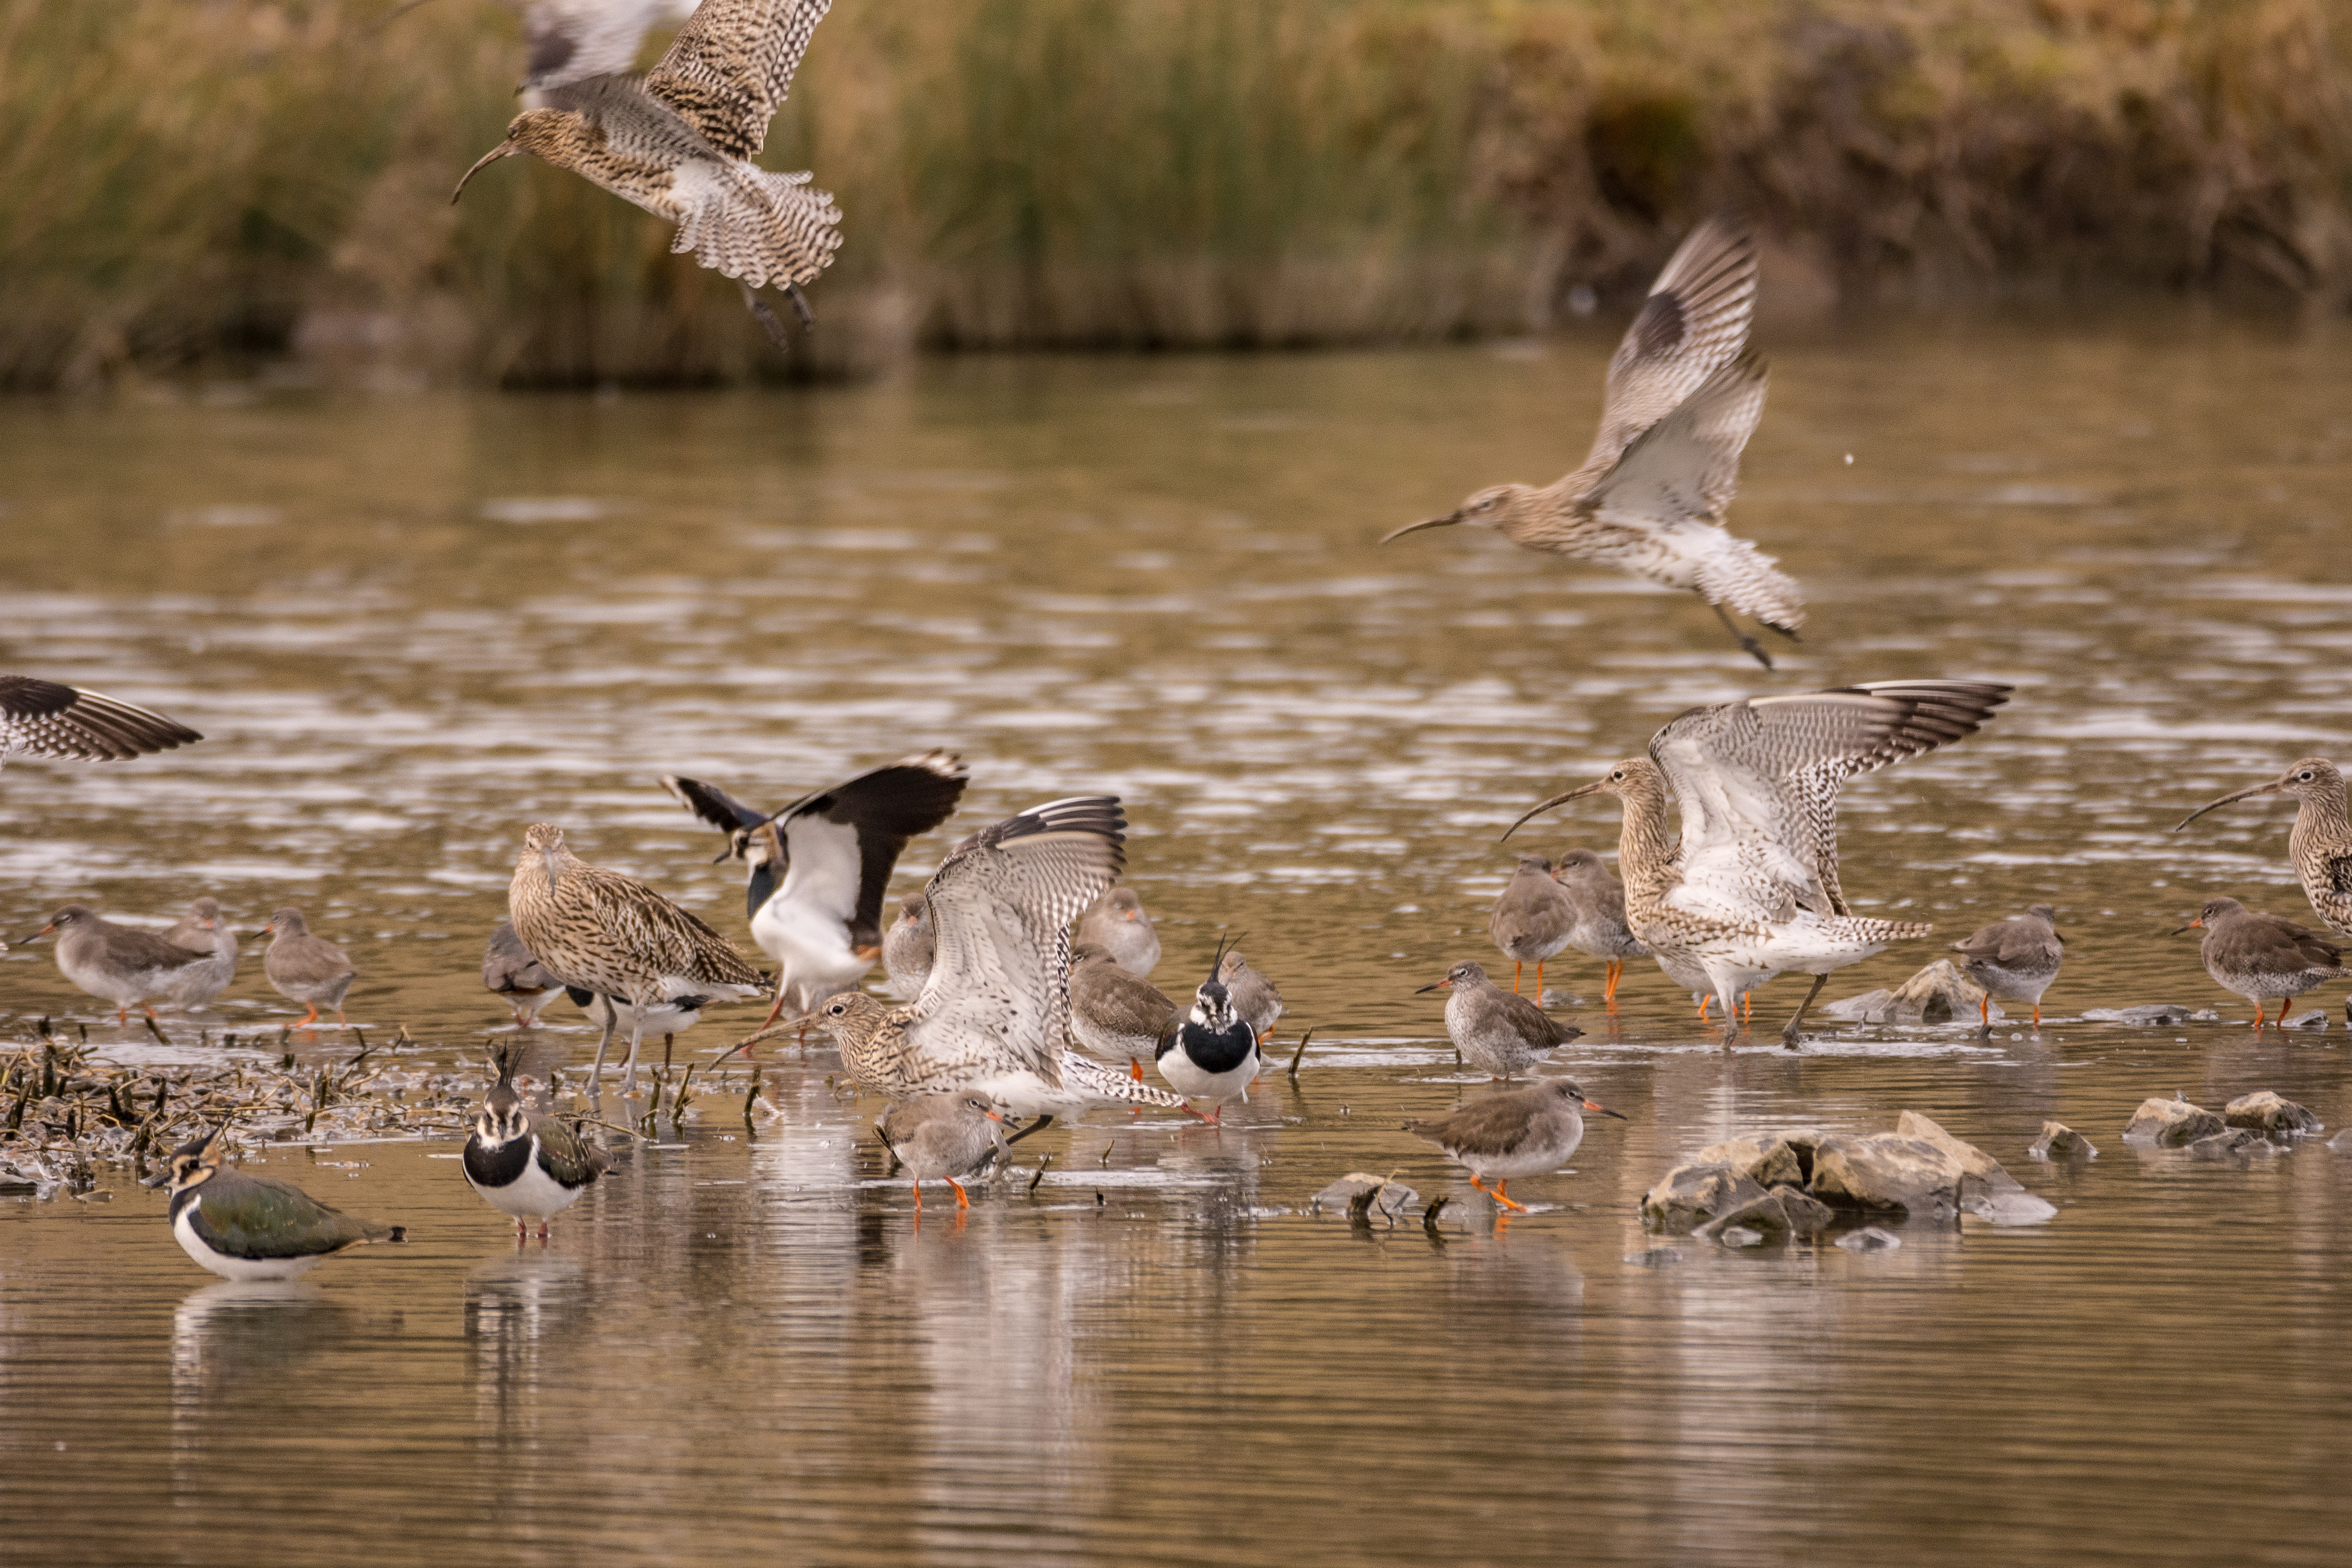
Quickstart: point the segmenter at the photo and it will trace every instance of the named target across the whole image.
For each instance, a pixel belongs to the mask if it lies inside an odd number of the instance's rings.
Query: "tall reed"
[[[839,0],[770,140],[771,167],[812,167],[845,206],[848,244],[814,294],[824,325],[790,362],[749,330],[734,289],[667,249],[664,226],[576,179],[524,159],[496,165],[451,209],[447,188],[511,114],[519,56],[511,17],[480,0],[0,1],[0,386],[46,387],[287,350],[329,370],[529,384],[714,381],[869,363],[911,347],[1261,345],[1425,338],[1541,327],[1576,287],[1631,290],[1698,213],[1730,205],[1756,214],[1791,266],[1847,296],[2095,287],[2253,289],[2338,305],[2352,301],[2352,49],[2333,0]]]

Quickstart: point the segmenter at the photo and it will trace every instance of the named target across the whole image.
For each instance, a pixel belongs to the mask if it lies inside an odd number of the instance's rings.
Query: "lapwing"
[[[223,1163],[226,1123],[175,1149],[167,1166],[145,1182],[148,1187],[169,1185],[171,1229],[185,1252],[203,1268],[227,1279],[244,1281],[289,1279],[304,1273],[332,1256],[369,1243],[404,1241],[406,1227],[367,1221],[321,1205],[290,1184],[252,1175]]]
[[[550,1219],[577,1201],[607,1168],[606,1156],[557,1118],[530,1112],[513,1084],[520,1051],[511,1047],[497,1054],[498,1080],[485,1099],[463,1152],[461,1164],[467,1180],[489,1205],[515,1219],[519,1242],[528,1237],[530,1221],[538,1221],[540,1239],[548,1238]]]
[[[1213,1109],[1202,1118],[1212,1124],[1220,1123],[1223,1103],[1243,1097],[1263,1066],[1258,1034],[1221,976],[1224,954],[1222,945],[1208,978],[1198,988],[1192,1006],[1159,1043],[1154,1061],[1160,1077],[1181,1097],[1211,1100]]]

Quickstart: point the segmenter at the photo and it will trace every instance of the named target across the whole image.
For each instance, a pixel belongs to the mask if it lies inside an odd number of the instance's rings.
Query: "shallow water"
[[[2116,1135],[2141,1097],[2277,1089],[2340,1129],[2352,1116],[2339,985],[2330,1030],[2255,1038],[2172,929],[2215,890],[2309,921],[2284,858],[2287,807],[2250,803],[2169,834],[2184,811],[2307,753],[2347,750],[2352,337],[2179,315],[1858,326],[1770,342],[1775,384],[1733,520],[1806,583],[1813,616],[1777,677],[1754,668],[1696,603],[1466,535],[1370,541],[1499,479],[1549,479],[1583,450],[1607,341],[1279,359],[1007,360],[937,363],[877,387],[752,395],[353,400],[236,387],[97,405],[0,405],[0,663],[151,702],[207,732],[204,745],[118,767],[16,762],[0,776],[0,933],[21,934],[68,899],[159,923],[209,891],[249,931],[290,900],[359,961],[351,1014],[376,1042],[405,1025],[418,1066],[473,1058],[506,1019],[475,975],[525,824],[558,820],[589,858],[648,879],[744,941],[739,879],[653,780],[679,771],[772,804],[874,761],[947,744],[972,768],[956,833],[1055,794],[1114,789],[1134,817],[1130,877],[1161,922],[1163,989],[1188,990],[1227,927],[1318,1032],[1293,1086],[1276,1074],[1216,1132],[1103,1113],[1037,1137],[962,1225],[885,1176],[863,1105],[829,1089],[830,1052],[766,1058],[770,1110],[742,1119],[743,1069],[521,1253],[438,1142],[268,1149],[261,1170],[413,1232],[286,1289],[213,1285],[171,1242],[159,1199],[111,1176],[96,1200],[0,1203],[0,1557],[38,1563],[249,1561],[719,1562],[761,1549],[794,1560],[1863,1562],[2333,1560],[2352,1521],[2347,1160],[2317,1145],[2239,1166],[2127,1149]],[[1474,1095],[1420,986],[1486,946],[1485,911],[1512,863],[1500,829],[1695,701],[1928,674],[2011,679],[2021,694],[1981,737],[1848,789],[1843,879],[1858,903],[1937,921],[1939,939],[2048,899],[2071,944],[2043,1032],[1829,1028],[1803,1052],[1717,1049],[1661,974],[1633,971],[1617,1018],[1573,1003],[1580,1081],[1619,1110],[1507,1226],[1401,1122]],[[1927,1110],[2060,1206],[2040,1228],[1905,1226],[1900,1251],[1737,1253],[1643,1236],[1638,1195],[1677,1158],[1733,1131],[1795,1122],[1876,1130]],[[0,1035],[72,1018],[118,1060],[182,1058],[291,1021],[250,961],[224,1009],[151,1037],[115,1027],[56,974],[45,942],[0,956]],[[1451,1197],[1440,1239],[1305,1212],[1318,1187],[1360,1167]],[[2081,1011],[2155,1000],[2219,1009],[2222,1022],[2152,1030],[2080,1023]],[[1614,847],[1613,805],[1542,818],[1533,846]],[[2087,1169],[2036,1165],[2023,1147],[2054,1116],[2102,1146]],[[1843,973],[1825,1000],[1895,982],[1939,951],[1923,942]],[[757,1018],[719,1011],[677,1047],[706,1058]],[[541,1050],[583,1061],[593,1038],[562,1004]],[[1596,965],[1551,966],[1554,988],[1596,995]],[[946,832],[909,849],[906,890],[944,850]],[[308,1058],[349,1055],[333,1031],[290,1042]],[[1782,980],[1759,1006],[1776,1024],[1804,983]]]

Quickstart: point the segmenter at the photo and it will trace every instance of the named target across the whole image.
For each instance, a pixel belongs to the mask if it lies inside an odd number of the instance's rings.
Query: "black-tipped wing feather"
[[[101,761],[121,761],[199,741],[201,734],[159,713],[98,693],[30,677],[0,675],[0,759],[11,751],[46,757]]]

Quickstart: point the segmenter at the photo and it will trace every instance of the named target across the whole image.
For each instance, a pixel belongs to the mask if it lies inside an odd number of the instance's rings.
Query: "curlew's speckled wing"
[[[1603,518],[1666,525],[1718,522],[1736,493],[1740,455],[1760,419],[1768,387],[1764,361],[1751,349],[1715,372],[1685,400],[1631,442],[1606,474],[1586,491],[1580,505]]]
[[[544,90],[571,84],[596,76],[632,70],[647,32],[664,22],[686,19],[695,9],[694,0],[506,0],[520,16],[528,59],[522,88]]]
[[[771,117],[785,100],[793,75],[831,0],[705,0],[645,79],[646,89],[681,115],[713,148],[739,158],[753,159],[763,146]]]
[[[1705,222],[1687,237],[1655,280],[1647,300],[1611,360],[1603,418],[1583,471],[1604,471],[1642,432],[1663,419],[1740,353],[1747,340],[1756,289],[1757,265],[1753,237],[1744,225],[1719,216]]]
[[[164,716],[99,693],[30,677],[0,674],[0,760],[11,752],[93,761],[121,761],[202,740],[199,733]]]
[[[1072,797],[1034,807],[983,829],[949,856],[924,890],[936,934],[934,964],[915,1005],[907,1037],[921,1057],[952,1065],[969,1062],[1023,1068],[1057,1085],[1068,1018],[1069,924],[1120,874],[1126,821],[1114,796]]]
[[[1787,921],[1800,907],[1822,915],[1848,913],[1837,879],[1835,805],[1843,781],[1958,740],[1979,729],[2012,692],[2005,684],[1952,681],[1898,681],[1695,708],[1671,721],[1653,738],[1649,752],[1669,777],[1681,816],[1680,882],[1667,897],[1690,912],[1738,921]]]

